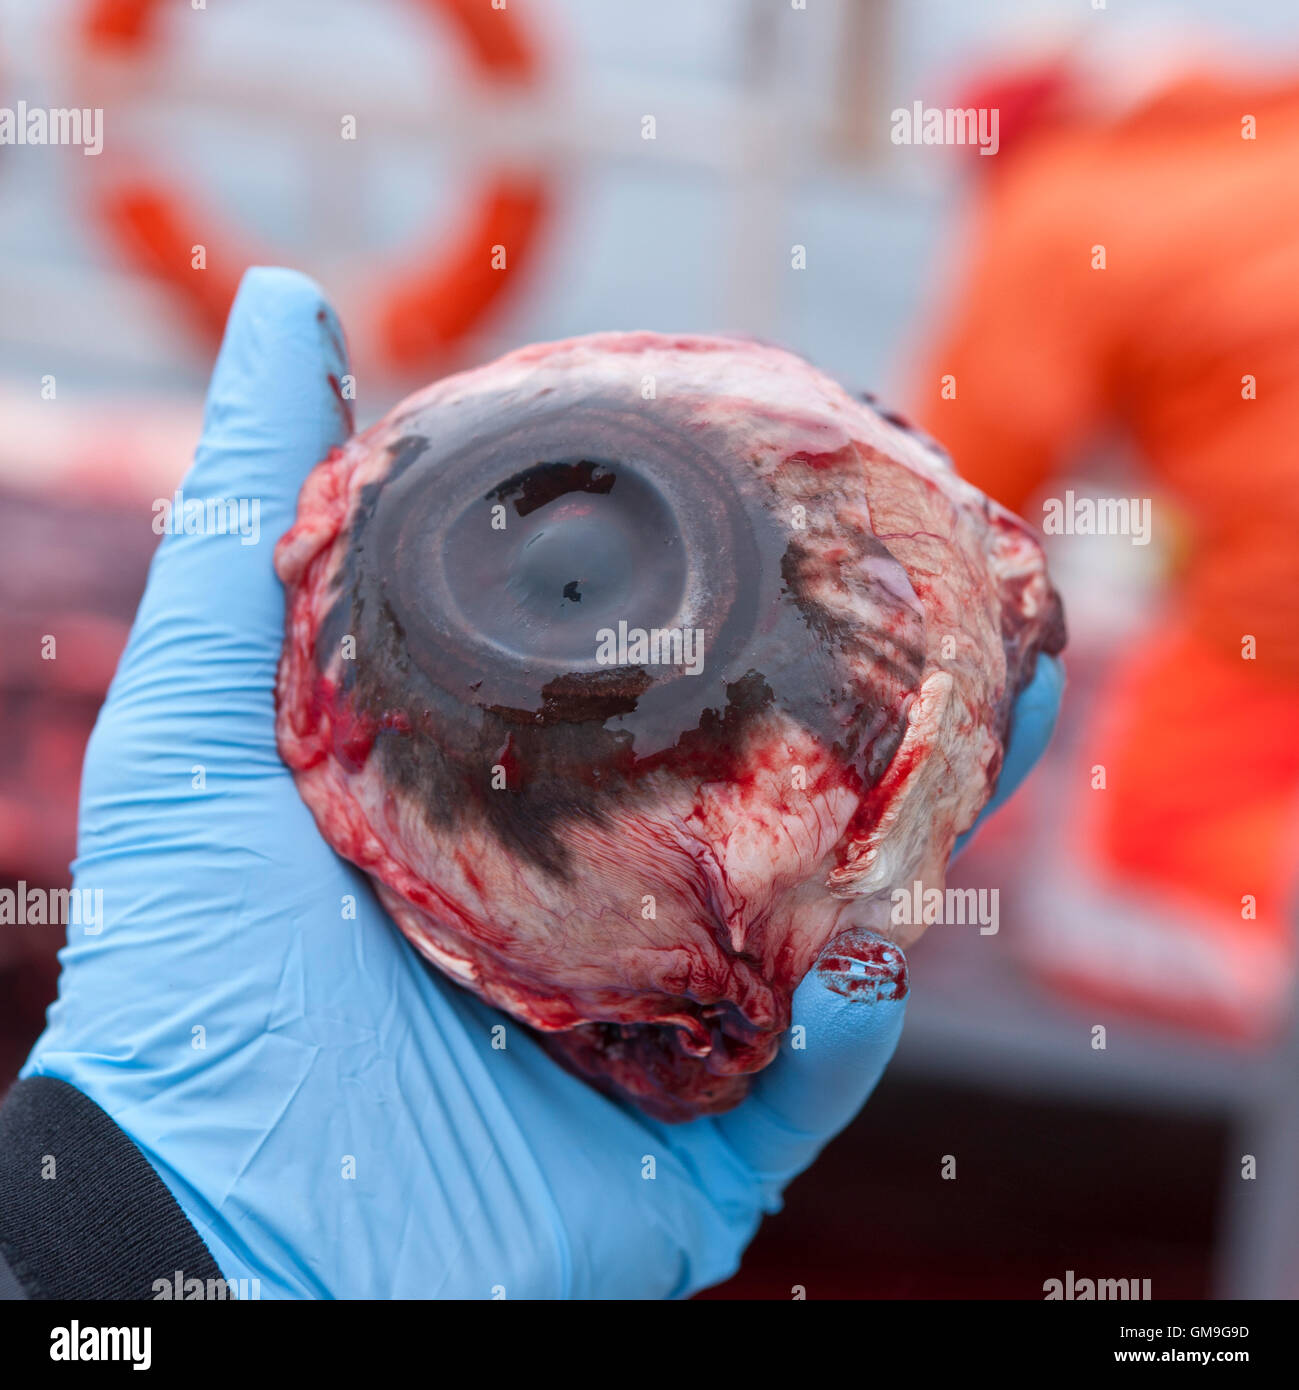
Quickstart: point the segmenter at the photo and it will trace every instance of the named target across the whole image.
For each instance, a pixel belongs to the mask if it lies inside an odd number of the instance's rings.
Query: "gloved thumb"
[[[759,1077],[752,1094],[740,1107],[714,1122],[737,1154],[770,1187],[772,1204],[783,1185],[812,1162],[823,1146],[855,1117],[881,1077],[901,1034],[909,985],[906,959],[902,949],[871,930],[858,927],[842,933],[828,944],[793,996],[790,1025],[777,1060]]]

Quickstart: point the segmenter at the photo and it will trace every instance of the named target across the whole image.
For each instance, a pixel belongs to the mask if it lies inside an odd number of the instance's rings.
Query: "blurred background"
[[[912,952],[913,998],[901,1051],[870,1106],[790,1193],[720,1297],[1038,1297],[1053,1277],[1150,1279],[1154,1298],[1299,1294],[1299,1041],[1294,1022],[1295,851],[1299,828],[1299,17],[1288,0],[1160,5],[1123,0],[628,0],[237,0],[0,0],[0,108],[102,108],[103,150],[0,143],[0,884],[61,885],[74,852],[80,754],[124,640],[155,543],[152,502],[173,493],[192,453],[220,321],[246,264],[287,263],[316,275],[340,307],[351,345],[361,426],[421,382],[528,341],[610,328],[745,332],[798,350],[855,390],[870,389],[946,444],[963,474],[1042,527],[1070,620],[1069,689],[1058,741],[1025,788],[953,869],[952,883],[999,890],[1000,931],[938,926]],[[58,927],[0,924],[0,1076],[14,1076],[56,990]],[[981,111],[987,148],[924,140],[928,112]]]

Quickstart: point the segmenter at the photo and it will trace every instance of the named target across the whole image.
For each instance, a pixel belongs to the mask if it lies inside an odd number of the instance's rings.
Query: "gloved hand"
[[[307,471],[350,429],[332,383],[346,372],[340,329],[315,284],[289,271],[258,269],[244,277],[212,381],[202,442],[182,489],[186,497],[258,499],[261,539],[246,546],[237,535],[167,535],[159,547],[132,634],[85,757],[76,886],[103,890],[103,931],[70,927],[58,999],[23,1074],[61,1077],[97,1102],[141,1147],[230,1279],[259,1278],[263,1297],[683,1297],[732,1273],[763,1212],[777,1209],[782,1188],[861,1107],[892,1053],[902,1025],[907,974],[902,952],[868,933],[830,949],[794,995],[794,1021],[806,1029],[805,1049],[785,1048],[737,1111],[679,1126],[663,1125],[605,1098],[554,1064],[521,1027],[433,974],[387,919],[361,875],[325,845],[275,749],[272,690],[284,624],[284,598],[270,561]],[[504,1023],[507,1048],[494,1050],[491,1030]]]
[[[1055,727],[1063,694],[1065,679],[1063,664],[1056,658],[1041,652],[1037,659],[1033,678],[1020,694],[1015,703],[1010,734],[995,790],[974,825],[957,839],[952,856],[953,861],[966,847],[984,821],[1009,799],[1035,765],[1048,745]]]

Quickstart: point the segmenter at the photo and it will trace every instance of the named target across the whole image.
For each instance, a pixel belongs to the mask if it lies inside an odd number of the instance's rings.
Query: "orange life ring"
[[[453,235],[440,231],[438,249],[413,269],[405,268],[380,284],[362,331],[384,368],[411,373],[443,360],[520,276],[542,231],[550,203],[547,181],[538,175],[511,170],[487,174]],[[112,239],[135,264],[178,292],[208,335],[220,336],[241,274],[247,266],[276,260],[274,256],[243,246],[236,235],[219,229],[219,222],[151,172],[140,158],[121,151],[110,178],[97,196],[97,211]],[[452,22],[480,76],[489,81],[524,85],[538,78],[540,60],[509,9],[494,10],[486,0],[419,0],[422,5]],[[82,39],[89,57],[138,55],[155,41],[160,0],[90,0],[82,17]],[[201,243],[210,250],[206,270],[192,269],[192,247]],[[493,268],[491,247],[506,247],[507,269]]]

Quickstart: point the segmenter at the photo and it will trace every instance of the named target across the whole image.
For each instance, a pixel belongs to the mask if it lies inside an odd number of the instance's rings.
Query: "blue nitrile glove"
[[[1048,744],[1055,728],[1064,689],[1065,679],[1063,664],[1055,657],[1043,653],[1038,655],[1033,678],[1020,694],[1015,703],[1009,739],[995,791],[973,826],[956,840],[952,858],[960,854],[972,839],[982,822],[1009,799],[1038,761]]]
[[[132,635],[86,754],[76,886],[103,890],[104,926],[99,935],[70,927],[57,1003],[24,1071],[70,1081],[101,1106],[148,1156],[230,1279],[259,1278],[262,1296],[656,1297],[686,1294],[726,1277],[780,1191],[855,1114],[882,1074],[901,1030],[907,979],[901,952],[867,933],[835,945],[795,994],[794,1020],[807,1034],[801,1051],[786,1045],[741,1107],[725,1116],[670,1127],[608,1100],[552,1062],[520,1027],[430,972],[385,916],[361,875],[326,846],[275,749],[272,688],[284,625],[284,595],[272,569],[272,546],[292,520],[302,478],[348,430],[330,381],[346,372],[338,325],[315,284],[293,272],[255,269],[243,280],[212,382],[202,443],[182,490],[188,498],[258,499],[261,538],[248,546],[236,535],[166,535],[158,551]],[[505,1023],[507,1050],[492,1049],[492,1026]]]

